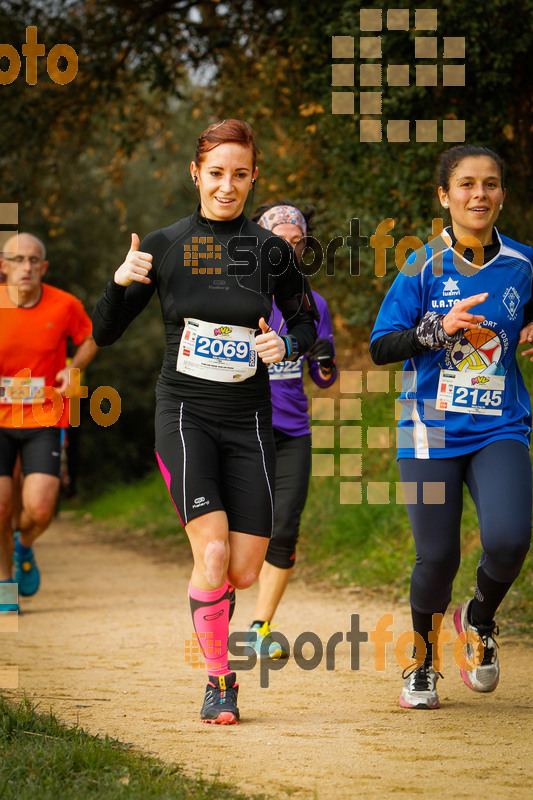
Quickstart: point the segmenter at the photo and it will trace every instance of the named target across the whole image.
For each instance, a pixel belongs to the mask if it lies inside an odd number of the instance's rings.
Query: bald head
[[[0,262],[1,268],[6,276],[7,291],[12,302],[17,306],[29,307],[38,302],[41,295],[41,282],[49,263],[45,259],[45,248],[41,240],[29,233],[20,233],[11,237],[6,241]]]
[[[4,257],[5,256],[17,255],[19,252],[23,253],[24,249],[29,248],[35,251],[35,248],[39,248],[40,252],[40,258],[44,261],[46,257],[46,250],[43,242],[32,234],[23,232],[13,236],[6,241],[3,250]]]

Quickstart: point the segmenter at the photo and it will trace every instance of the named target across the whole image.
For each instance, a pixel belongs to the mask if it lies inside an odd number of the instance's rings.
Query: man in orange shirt
[[[32,543],[47,529],[54,515],[60,484],[60,456],[63,433],[69,422],[69,389],[71,369],[83,370],[95,355],[97,348],[92,337],[91,322],[80,301],[70,294],[41,282],[48,267],[43,243],[31,234],[21,233],[6,241],[0,263],[0,268],[8,277],[0,287],[0,593],[4,583],[18,583],[19,593],[24,596],[34,595],[39,587],[40,577],[33,553]],[[19,452],[24,473],[20,527],[14,538],[11,521],[13,502],[13,469]],[[79,348],[66,368],[66,343],[69,336]],[[11,591],[4,587],[4,598],[0,595],[0,611],[17,610],[16,602],[3,602]],[[12,575],[12,560],[15,567],[14,581]]]

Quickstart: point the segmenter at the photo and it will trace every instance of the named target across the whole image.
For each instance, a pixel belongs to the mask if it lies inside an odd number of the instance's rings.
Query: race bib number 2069
[[[188,318],[185,322],[184,330],[181,339],[177,363],[177,370],[184,373],[209,380],[224,382],[241,382],[255,374],[257,367],[257,352],[255,346],[255,331],[241,326],[214,323]]]

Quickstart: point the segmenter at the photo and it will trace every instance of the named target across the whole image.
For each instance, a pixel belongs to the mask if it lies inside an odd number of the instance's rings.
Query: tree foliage
[[[355,115],[331,114],[331,38],[334,34],[355,37],[355,77],[357,82],[358,41],[360,34],[359,8],[383,9],[382,3],[336,1],[315,5],[299,1],[286,6],[275,21],[263,28],[263,36],[247,40],[247,46],[236,52],[219,54],[216,105],[220,115],[237,104],[267,141],[264,163],[268,200],[291,191],[296,200],[310,199],[320,207],[323,239],[327,242],[337,235],[347,236],[351,217],[360,218],[362,234],[371,235],[381,219],[395,219],[395,240],[412,233],[427,241],[432,219],[442,213],[435,200],[435,170],[438,154],[448,146],[441,142],[369,143],[359,142],[358,92],[355,88]],[[410,64],[411,86],[398,88],[383,84],[383,119],[466,119],[466,140],[495,148],[508,161],[508,198],[503,223],[508,234],[522,240],[532,240],[530,188],[533,159],[533,91],[527,54],[533,50],[533,3],[529,0],[497,0],[484,4],[482,13],[463,1],[438,3],[439,73],[442,65],[442,35],[464,36],[466,41],[466,83],[464,87],[423,87],[414,85],[414,39],[429,33],[414,30],[414,9],[410,10],[410,31],[381,31],[383,64]],[[347,320],[367,327],[376,311],[375,293],[381,296],[396,271],[391,257],[388,280],[375,281],[372,251],[362,250],[363,279],[350,279],[346,255],[340,259],[340,275],[325,283],[325,274],[317,278]],[[246,76],[237,95],[234,90],[237,75]],[[434,2],[421,2],[416,8],[435,8]],[[409,3],[393,3],[395,8],[410,8]],[[445,63],[463,63],[454,59]]]
[[[463,0],[419,0],[415,8],[438,8],[438,30],[433,32],[414,30],[414,6],[399,0],[393,8],[410,8],[409,31],[360,32],[360,7],[387,10],[381,3],[356,0],[281,3],[277,0],[204,0],[195,3],[184,0],[84,0],[27,2],[23,0],[0,0],[1,38],[21,52],[27,26],[35,25],[47,52],[57,43],[68,43],[79,55],[79,73],[70,84],[56,85],[46,73],[46,58],[38,59],[38,83],[27,85],[23,70],[13,83],[1,86],[0,164],[3,181],[2,202],[19,202],[20,225],[45,239],[52,261],[50,280],[78,294],[90,308],[126,251],[132,229],[142,235],[190,212],[195,203],[187,170],[197,134],[214,120],[226,117],[246,118],[254,127],[262,153],[254,205],[284,197],[318,206],[316,233],[324,248],[334,237],[343,237],[335,257],[313,275],[313,284],[328,297],[339,330],[365,340],[381,298],[397,271],[390,251],[386,278],[375,277],[373,249],[361,246],[361,275],[350,273],[349,235],[351,218],[359,219],[361,235],[371,237],[381,219],[393,218],[395,242],[409,233],[427,241],[432,219],[441,213],[435,201],[435,164],[445,145],[440,142],[370,143],[359,141],[358,38],[381,34],[383,64],[410,64],[410,86],[390,87],[383,81],[383,119],[466,119],[467,140],[495,148],[508,162],[508,193],[501,225],[505,232],[521,241],[532,241],[530,186],[532,178],[533,98],[529,64],[533,41],[533,0],[488,0],[481,9]],[[93,431],[86,449],[104,454],[97,466],[105,479],[135,471],[151,460],[153,385],[160,363],[162,335],[154,302],[120,343],[100,355],[90,370],[91,381],[118,386],[123,400],[123,416],[114,429]],[[414,83],[414,39],[425,34],[438,36],[438,69],[442,68],[442,36],[465,36],[466,85],[462,87],[423,87]],[[355,114],[331,114],[331,36],[354,36],[355,88]]]

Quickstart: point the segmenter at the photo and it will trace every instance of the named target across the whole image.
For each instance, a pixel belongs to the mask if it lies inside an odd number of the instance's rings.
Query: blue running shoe
[[[5,581],[0,581],[0,613],[15,612],[19,611],[18,603],[17,588],[14,579],[10,579]]]
[[[18,591],[21,596],[32,596],[38,591],[40,583],[40,573],[35,561],[34,553],[32,548],[26,548],[20,543],[19,532],[15,532],[15,546],[13,555],[14,569],[15,567],[14,578],[15,583],[18,583]]]
[[[284,658],[288,658],[289,654],[282,645],[274,640],[271,635],[271,624],[268,620],[262,624],[255,622],[248,630],[246,640],[246,645],[252,647],[256,652],[260,658],[268,658],[273,659]]]

